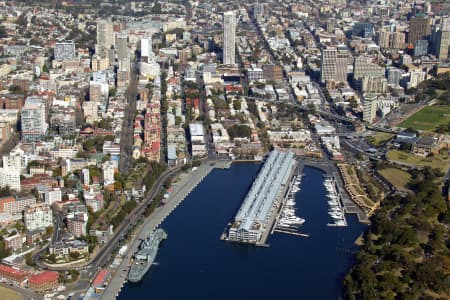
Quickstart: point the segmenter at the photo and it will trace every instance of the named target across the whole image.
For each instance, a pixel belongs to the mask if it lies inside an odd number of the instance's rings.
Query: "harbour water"
[[[229,243],[220,240],[219,238],[226,224],[231,221],[237,211],[260,167],[260,164],[233,164],[231,168],[225,170],[215,169],[163,223],[161,227],[168,233],[168,239],[163,242],[155,264],[145,276],[142,282],[135,284],[127,283],[119,295],[118,299],[219,299],[336,299],[340,297],[343,277],[354,260],[354,255],[350,253],[357,248],[352,244],[365,227],[358,223],[355,216],[347,217],[348,227],[329,227],[328,204],[321,170],[305,167],[300,189],[296,196],[297,215],[307,220],[300,231],[310,234],[308,238],[278,233],[270,236],[268,242],[271,247],[265,248]]]

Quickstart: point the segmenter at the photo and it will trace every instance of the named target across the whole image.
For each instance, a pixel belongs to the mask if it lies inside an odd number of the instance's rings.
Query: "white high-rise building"
[[[89,169],[86,168],[82,170],[83,180],[83,184],[85,185],[89,185],[90,183],[90,174]]]
[[[24,214],[24,222],[27,229],[29,231],[40,229],[44,229],[48,227],[53,225],[52,210],[50,206],[46,204],[40,203],[41,204],[36,204],[29,207],[25,209]]]
[[[103,171],[103,176],[104,184],[105,186],[111,184],[112,184],[115,182],[114,178],[115,166],[113,162],[111,161],[107,161],[102,165]]]
[[[236,16],[234,11],[229,11],[224,13],[223,20],[224,33],[223,46],[223,64],[228,65],[235,65],[235,50],[236,28]]]
[[[10,155],[4,155],[3,158],[3,168],[7,168],[21,170],[22,168],[22,158],[20,154],[12,153],[8,154]]]
[[[152,56],[152,39],[150,38],[143,38],[145,39],[141,39],[141,60],[144,62],[149,62],[149,58],[153,57]]]
[[[7,186],[12,190],[14,190],[18,192],[21,190],[20,179],[20,168],[16,168],[4,167],[0,169],[0,188],[4,188]]]
[[[56,202],[60,202],[62,199],[62,193],[60,188],[53,188],[47,190],[44,195],[46,204],[51,205]]]
[[[45,99],[39,97],[31,96],[26,99],[24,107],[22,109],[21,115],[21,119],[22,141],[27,142],[39,141],[46,133],[48,126],[46,122],[46,103]]]

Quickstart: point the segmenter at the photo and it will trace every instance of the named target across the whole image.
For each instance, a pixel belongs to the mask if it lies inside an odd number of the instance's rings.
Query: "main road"
[[[87,272],[93,271],[106,264],[113,251],[118,245],[121,239],[123,239],[129,230],[141,219],[146,208],[154,199],[159,193],[164,183],[173,175],[180,170],[180,167],[175,167],[167,170],[158,178],[144,200],[128,215],[127,220],[121,223],[115,231],[113,235],[91,260],[87,264],[79,266],[51,266],[47,265],[42,262],[41,254],[46,248],[42,250],[34,256],[34,260],[37,265],[42,268],[58,271],[79,270],[84,270]]]
[[[138,91],[137,93],[138,76],[138,72],[139,72],[137,63],[133,63],[131,69],[132,69],[130,81],[126,93],[127,104],[125,109],[120,142],[120,150],[121,154],[119,164],[119,170],[121,174],[126,175],[129,171],[132,165],[132,149],[134,137],[134,120],[136,113],[136,106]]]

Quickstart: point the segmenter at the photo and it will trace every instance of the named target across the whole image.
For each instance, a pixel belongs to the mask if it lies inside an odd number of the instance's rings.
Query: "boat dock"
[[[278,229],[274,229],[274,232],[276,232],[288,234],[304,237],[309,237],[309,234],[302,233],[300,232],[284,230]]]
[[[336,182],[333,176],[324,175],[324,185],[327,191],[327,195],[329,207],[330,207],[329,212],[331,218],[335,219],[334,223],[328,223],[327,226],[343,227],[348,225],[345,216],[345,211],[342,204],[342,197],[336,185]]]
[[[224,169],[230,166],[228,161],[205,162],[194,171],[184,172],[178,175],[179,180],[172,184],[174,190],[165,201],[165,204],[156,208],[150,216],[137,228],[136,233],[131,242],[130,246],[122,257],[120,265],[112,270],[113,276],[109,284],[99,299],[111,300],[116,298],[125,284],[133,254],[137,251],[139,245],[144,238],[151,232],[161,225],[161,224],[182,202],[203,180],[214,168]]]
[[[275,232],[305,237],[307,237],[310,235],[302,233],[298,231],[298,226],[302,225],[305,220],[298,217],[294,214],[295,208],[295,195],[300,189],[301,180],[303,175],[303,165],[298,165],[293,175],[290,179],[288,187],[284,195],[280,208],[277,213],[274,223],[272,227],[271,234],[274,234]],[[289,214],[291,221],[287,221],[285,215]]]
[[[365,224],[370,224],[370,221],[366,215],[360,207],[356,203],[352,201],[347,192],[341,175],[334,162],[330,160],[324,159],[319,159],[299,158],[299,167],[304,168],[302,167],[307,166],[318,169],[322,171],[327,175],[333,177],[335,181],[337,190],[339,193],[342,206],[346,214],[356,214],[359,222]]]

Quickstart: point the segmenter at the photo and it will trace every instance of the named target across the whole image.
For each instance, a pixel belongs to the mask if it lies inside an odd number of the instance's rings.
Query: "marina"
[[[310,235],[299,232],[299,227],[303,225],[306,220],[296,215],[296,194],[300,191],[300,187],[302,176],[302,169],[297,169],[297,174],[293,176],[281,206],[279,213],[277,216],[271,233],[277,232],[282,233],[295,235],[300,236],[307,237]]]
[[[272,299],[277,298],[338,299],[342,291],[342,281],[345,273],[354,261],[354,251],[358,247],[353,243],[366,226],[359,223],[355,214],[347,216],[348,227],[331,227],[325,226],[329,220],[326,190],[323,184],[323,173],[317,169],[306,166],[302,172],[300,189],[295,195],[297,215],[307,220],[300,229],[311,236],[305,238],[300,234],[290,234],[275,232],[268,240],[270,247],[266,248],[249,246],[247,244],[222,242],[217,237],[237,211],[261,168],[261,164],[249,164],[233,164],[230,169],[215,169],[160,226],[169,233],[169,237],[163,244],[156,259],[161,265],[153,265],[142,281],[136,284],[126,283],[119,295],[119,300],[133,299],[144,300],[149,298],[173,300],[186,298],[223,300],[232,299]],[[283,288],[249,289],[248,286],[282,286]],[[328,283],[319,289],[316,283],[320,281]],[[298,173],[294,172],[292,178]]]
[[[341,202],[340,195],[336,187],[336,183],[333,177],[324,175],[324,179],[323,183],[327,191],[328,213],[333,222],[327,224],[327,226],[336,226],[340,227],[347,226],[347,222],[345,216],[345,212]]]

